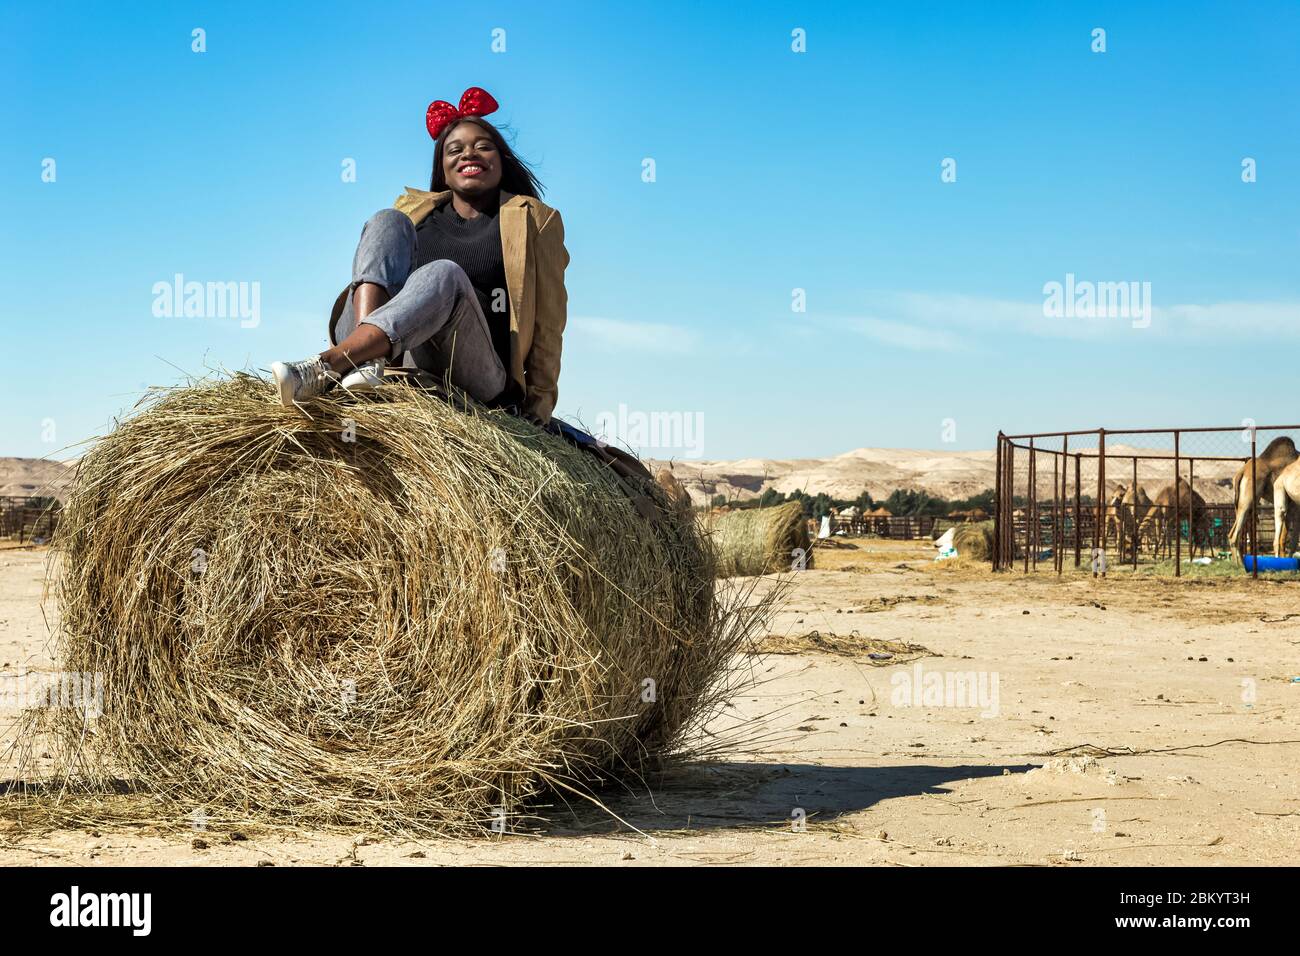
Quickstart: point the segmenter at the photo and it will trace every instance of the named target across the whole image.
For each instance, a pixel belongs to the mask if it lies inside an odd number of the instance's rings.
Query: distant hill
[[[879,501],[897,489],[914,489],[947,499],[963,499],[995,486],[996,456],[994,450],[962,451],[863,448],[825,459],[743,459],[732,461],[674,461],[671,468],[697,505],[707,504],[719,493],[731,500],[747,500],[758,496],[768,487],[785,494],[796,490],[848,500],[857,497],[864,489]],[[1232,476],[1238,466],[1231,462],[1196,462],[1196,489],[1210,502],[1231,501],[1231,492],[1221,483]],[[1138,481],[1152,496],[1172,478],[1173,461],[1147,461],[1138,461]],[[1132,464],[1109,458],[1107,488],[1131,481]],[[1040,493],[1051,494],[1051,460],[1043,455],[1039,460]],[[1143,449],[1114,445],[1110,454],[1141,453]],[[1025,491],[1025,471],[1018,467],[1020,493]],[[1085,494],[1092,493],[1085,473]],[[1168,455],[1168,451],[1158,450],[1149,454]],[[653,462],[655,469],[668,463]],[[1021,462],[1027,462],[1027,456],[1021,452]]]
[[[993,450],[961,451],[861,448],[830,458],[804,459],[774,459],[750,458],[731,461],[675,461],[670,465],[697,505],[706,505],[719,493],[730,500],[750,500],[769,488],[785,494],[798,490],[811,494],[825,493],[834,499],[855,499],[864,489],[879,501],[898,489],[914,489],[947,499],[963,499],[995,486],[995,454]],[[51,495],[64,500],[67,494],[75,463],[26,458],[0,458],[0,495]],[[1196,489],[1210,503],[1231,501],[1231,493],[1227,483],[1238,466],[1233,462],[1198,461],[1195,467]],[[1173,462],[1145,460],[1138,463],[1139,482],[1152,496],[1171,479]],[[1108,465],[1108,488],[1131,481],[1132,464],[1111,458]],[[1050,457],[1042,456],[1039,465],[1040,494],[1050,495],[1051,473]],[[1017,491],[1023,494],[1025,489],[1024,452],[1020,452]],[[1141,453],[1143,449],[1114,445],[1109,450],[1114,455]],[[1084,494],[1093,493],[1085,469]],[[654,470],[668,462],[650,461]],[[1168,456],[1164,450],[1148,453]]]
[[[0,457],[0,496],[51,496],[64,500],[68,492],[76,462],[64,463],[45,459]]]

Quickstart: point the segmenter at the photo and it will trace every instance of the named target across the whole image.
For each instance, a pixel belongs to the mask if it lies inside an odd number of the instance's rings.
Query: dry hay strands
[[[975,561],[986,561],[991,559],[993,543],[993,521],[963,523],[955,526],[953,538],[953,546],[959,557]]]
[[[740,509],[708,517],[708,525],[717,554],[717,573],[723,577],[757,575],[791,570],[795,567],[812,568],[813,552],[801,504],[797,502],[788,502],[774,507]]]
[[[98,717],[73,708],[38,711],[24,728],[20,769],[68,792],[131,785],[183,821],[197,811],[209,819],[434,833],[478,830],[504,819],[509,829],[527,829],[541,794],[592,797],[595,787],[690,751],[731,690],[734,656],[763,624],[761,601],[728,610],[714,598],[714,557],[706,539],[649,484],[639,490],[660,504],[658,521],[640,516],[620,478],[597,459],[505,412],[459,409],[403,384],[386,385],[369,398],[336,391],[302,409],[281,408],[265,380],[244,374],[161,392],[85,454],[55,543],[63,567],[57,590],[61,623],[55,650],[61,669],[103,676],[104,697]],[[30,757],[52,751],[55,768],[46,775]]]
[[[863,636],[856,629],[845,635],[815,631],[801,634],[767,635],[752,653],[759,654],[789,655],[816,652],[859,659],[871,666],[890,667],[912,662],[923,658],[940,656],[922,645]]]

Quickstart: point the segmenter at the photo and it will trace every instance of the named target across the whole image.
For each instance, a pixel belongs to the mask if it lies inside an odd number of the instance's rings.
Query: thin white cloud
[[[907,321],[929,326],[953,326],[969,331],[984,333],[1009,330],[1036,331],[1040,334],[1082,334],[1061,329],[1049,330],[1049,324],[1066,325],[1062,320],[1049,319],[1044,316],[1043,301],[1021,301],[968,295],[904,292],[884,295],[880,308],[894,310]]]
[[[1300,302],[1224,302],[1205,305],[1177,305],[1164,309],[1157,307],[1154,311],[1153,326],[1160,322],[1171,333],[1176,334],[1186,331],[1209,337],[1225,336],[1235,339],[1242,334],[1261,335],[1272,337],[1300,338]]]
[[[697,343],[697,336],[695,332],[684,327],[667,324],[584,316],[573,316],[568,319],[568,330],[579,332],[583,339],[602,347],[618,350],[632,350],[660,353],[684,354],[694,351]]]
[[[910,323],[871,318],[844,319],[841,326],[882,344],[913,351],[953,351],[963,347],[961,338],[933,324]]]
[[[1044,314],[1043,299],[1023,301],[965,295],[901,292],[877,294],[868,300],[866,317],[830,317],[816,323],[830,329],[855,331],[885,345],[912,350],[977,349],[980,341],[1015,335],[1046,339],[1096,340],[1142,334],[1150,334],[1229,343],[1238,342],[1245,336],[1266,336],[1272,339],[1300,340],[1300,301],[1246,301],[1161,305],[1154,294],[1149,321],[1126,317],[1050,317]]]

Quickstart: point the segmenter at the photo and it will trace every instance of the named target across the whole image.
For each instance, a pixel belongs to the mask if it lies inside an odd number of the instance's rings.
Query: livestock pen
[[[1096,429],[1008,435],[999,431],[996,446],[993,569],[1029,572],[1045,567],[1059,574],[1070,568],[1104,575],[1108,568],[1128,566],[1181,575],[1188,560],[1226,570],[1241,568],[1240,555],[1291,554],[1292,541],[1278,541],[1273,506],[1273,478],[1296,457],[1292,434],[1300,433],[1300,426],[1258,426],[1248,421],[1241,426],[1155,429]],[[1292,532],[1298,523],[1293,516],[1286,531]],[[1251,573],[1258,576],[1258,562],[1252,562]],[[1278,514],[1289,516],[1293,502]]]
[[[52,537],[61,513],[61,504],[55,497],[41,496],[7,496],[0,496],[0,539],[16,539],[20,545],[32,542],[39,543]]]

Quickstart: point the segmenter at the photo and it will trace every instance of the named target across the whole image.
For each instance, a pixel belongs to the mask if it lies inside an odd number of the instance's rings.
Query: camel
[[[1120,537],[1120,517],[1122,508],[1123,498],[1126,492],[1126,487],[1122,484],[1117,486],[1105,510],[1105,537],[1109,540],[1112,536],[1118,541]]]
[[[1139,537],[1136,533],[1152,506],[1152,500],[1142,486],[1136,484],[1131,488],[1126,489],[1120,499],[1118,509],[1118,519],[1117,550],[1122,555],[1125,551],[1125,536],[1129,538],[1136,553]]]
[[[1294,533],[1300,523],[1295,520],[1297,513],[1296,508],[1300,507],[1300,458],[1281,470],[1273,482],[1275,532],[1274,543],[1274,554],[1278,556],[1286,556],[1291,554],[1295,546],[1293,539]]]
[[[1193,555],[1197,546],[1207,548],[1209,539],[1209,523],[1205,500],[1185,479],[1178,476],[1178,513],[1175,517],[1175,488],[1172,482],[1160,490],[1152,501],[1149,509],[1138,530],[1139,539],[1151,534],[1157,555],[1169,545],[1171,528],[1176,533],[1181,519],[1185,517],[1188,521],[1189,533],[1189,557]]]
[[[1260,455],[1254,459],[1254,470],[1259,489],[1257,494],[1252,494],[1252,460],[1247,458],[1233,479],[1233,499],[1235,507],[1235,519],[1229,534],[1229,544],[1234,557],[1241,556],[1241,539],[1244,533],[1246,520],[1252,506],[1260,498],[1268,495],[1277,476],[1300,457],[1294,441],[1288,436],[1279,436],[1271,441]]]

